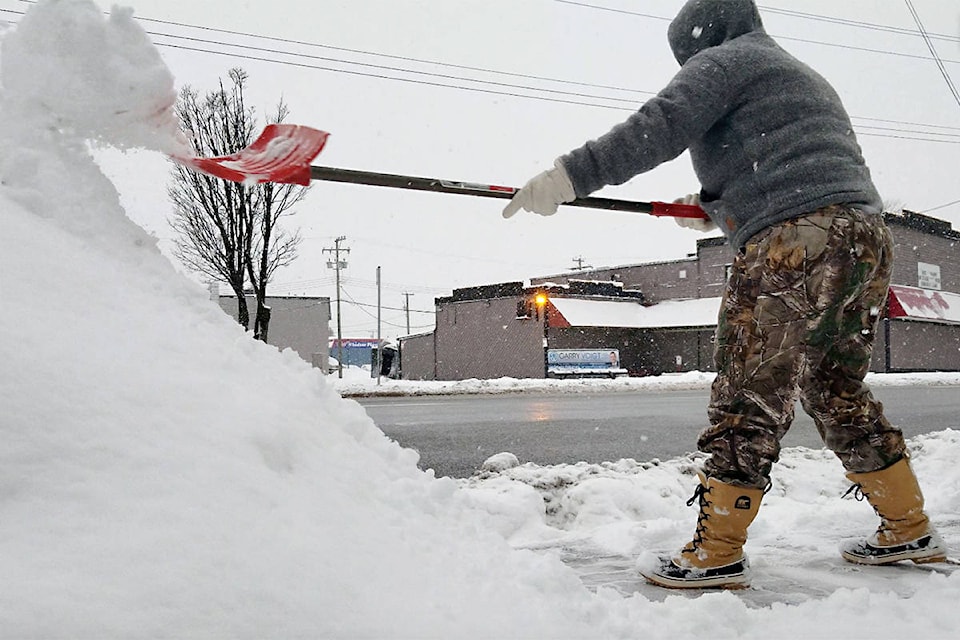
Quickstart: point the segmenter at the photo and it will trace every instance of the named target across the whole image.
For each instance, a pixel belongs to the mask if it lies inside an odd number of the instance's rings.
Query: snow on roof
[[[551,303],[571,326],[580,327],[611,327],[644,328],[687,327],[716,326],[721,297],[708,298],[661,302],[655,305],[645,307],[635,301],[595,300],[568,298],[551,298]]]
[[[960,295],[953,293],[923,289],[900,285],[891,285],[889,305],[890,309],[890,316],[894,318],[906,318],[918,320],[953,323],[960,323]]]
[[[715,326],[721,302],[721,297],[668,301],[645,307],[634,300],[598,300],[552,297],[550,302],[571,326],[584,327],[668,328],[673,327],[698,327]],[[890,285],[890,316],[896,318],[960,324],[960,294],[922,289],[901,285]]]

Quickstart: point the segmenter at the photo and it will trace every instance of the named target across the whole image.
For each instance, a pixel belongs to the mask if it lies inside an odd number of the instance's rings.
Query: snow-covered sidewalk
[[[345,367],[343,379],[335,373],[328,376],[329,383],[344,396],[373,396],[471,394],[487,394],[529,392],[552,392],[571,393],[605,391],[603,392],[708,389],[714,377],[713,373],[693,372],[634,378],[533,379],[502,378],[485,380],[471,379],[456,381],[425,381],[395,380],[381,377],[379,382],[371,377],[368,369],[359,367]],[[873,386],[960,386],[960,372],[932,372],[928,373],[887,374],[869,374],[867,380]]]
[[[691,537],[697,512],[686,504],[697,483],[696,474],[701,453],[664,461],[621,460],[616,462],[542,467],[532,464],[516,465],[508,454],[491,458],[487,470],[460,481],[471,501],[489,513],[488,521],[517,548],[554,554],[578,572],[585,584],[601,593],[608,590],[624,597],[642,597],[686,608],[705,593],[674,593],[645,584],[636,571],[637,563],[647,561],[652,552],[672,552]],[[827,619],[854,601],[864,603],[874,599],[927,597],[948,585],[956,565],[860,567],[844,562],[837,551],[842,540],[868,534],[876,525],[874,513],[868,504],[843,495],[850,486],[837,459],[825,449],[787,448],[773,471],[773,488],[766,496],[757,521],[752,525],[747,547],[754,573],[752,589],[732,594],[737,609],[763,607],[778,603],[814,605],[837,609]],[[925,487],[928,508],[942,536],[952,549],[960,549],[960,520],[956,516],[960,495],[951,467],[960,447],[960,431],[950,430],[919,437],[911,441],[913,464]],[[861,593],[840,595],[842,589]],[[716,594],[707,598],[729,598]]]

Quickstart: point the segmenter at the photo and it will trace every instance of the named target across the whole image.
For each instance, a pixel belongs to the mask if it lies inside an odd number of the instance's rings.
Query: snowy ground
[[[341,397],[348,383],[323,376],[296,357],[253,341],[161,256],[154,240],[125,217],[115,189],[91,159],[86,140],[169,150],[175,143],[168,111],[173,83],[152,45],[130,16],[118,11],[108,20],[87,0],[40,0],[16,29],[5,33],[0,60],[0,300],[0,443],[0,639],[221,638],[610,638],[954,637],[959,621],[960,576],[925,568],[862,569],[842,564],[835,551],[840,539],[872,531],[875,517],[865,504],[839,498],[846,487],[838,463],[824,451],[786,450],[748,544],[757,588],[741,592],[672,594],[639,584],[633,566],[649,550],[673,550],[690,535],[695,514],[683,504],[693,489],[696,457],[665,461],[612,461],[607,465],[513,466],[507,454],[493,459],[489,471],[459,482],[418,471],[416,454],[385,438],[356,402]],[[960,432],[949,429],[911,442],[930,514],[952,548],[960,548]],[[458,382],[454,387],[533,388],[541,381]],[[932,375],[925,382],[957,384]],[[606,384],[665,384],[631,380]]]
[[[690,372],[638,378],[620,377],[615,379],[599,378],[571,379],[527,379],[505,378],[490,380],[471,379],[458,381],[413,381],[371,377],[368,367],[345,367],[342,380],[335,373],[329,377],[329,382],[344,396],[446,395],[453,394],[488,394],[530,392],[561,392],[566,393],[589,392],[668,391],[675,390],[708,389],[714,377],[712,373]],[[888,374],[868,374],[867,381],[873,386],[960,386],[960,373],[937,373]]]

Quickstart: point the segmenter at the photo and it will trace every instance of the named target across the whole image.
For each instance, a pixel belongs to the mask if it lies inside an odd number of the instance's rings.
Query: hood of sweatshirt
[[[754,0],[689,0],[671,23],[668,30],[668,40],[675,57],[681,66],[694,55],[708,48],[716,46],[751,32],[763,32],[762,21]]]

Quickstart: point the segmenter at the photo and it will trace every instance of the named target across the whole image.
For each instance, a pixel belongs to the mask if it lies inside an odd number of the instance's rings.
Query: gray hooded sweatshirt
[[[688,0],[668,29],[669,42],[681,69],[667,86],[629,118],[601,137],[559,158],[580,198],[608,185],[620,184],[689,150],[701,187],[701,205],[738,249],[767,226],[834,204],[848,204],[869,213],[880,213],[883,207],[840,98],[824,78],[783,50],[765,32],[754,0]]]

